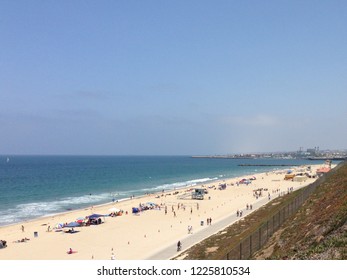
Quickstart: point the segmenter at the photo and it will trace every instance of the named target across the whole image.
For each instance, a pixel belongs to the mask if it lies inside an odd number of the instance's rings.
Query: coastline
[[[112,202],[85,208],[42,217],[21,223],[0,227],[0,239],[8,241],[8,247],[0,251],[0,259],[6,260],[27,259],[43,260],[48,259],[58,260],[73,259],[83,260],[90,259],[109,259],[112,251],[117,259],[129,260],[134,259],[144,259],[159,250],[169,246],[173,246],[178,240],[187,236],[187,226],[192,225],[194,234],[203,231],[207,225],[200,225],[203,220],[206,224],[206,219],[211,217],[214,223],[236,213],[236,209],[244,209],[246,204],[258,202],[253,196],[254,190],[266,187],[271,195],[277,195],[291,187],[295,188],[311,183],[314,179],[308,179],[304,184],[300,182],[289,182],[283,180],[285,170],[277,170],[275,171],[247,175],[258,177],[249,186],[234,184],[246,176],[217,180],[207,185],[213,184],[216,188],[209,188],[205,200],[193,200],[179,199],[177,198],[189,189],[202,187],[204,185],[189,186],[174,190],[139,196],[132,199],[128,198],[118,202]],[[75,221],[77,217],[84,217],[94,213],[109,214],[108,208],[116,207],[128,213],[121,216],[105,218],[105,223],[95,226],[74,228],[80,232],[73,234],[61,232],[47,232],[47,226],[53,228],[55,224]],[[162,206],[162,210],[145,210],[138,215],[131,214],[131,208],[147,202],[152,202]],[[218,184],[226,183],[228,187],[224,190],[218,190]],[[71,247],[79,252],[71,255],[65,253]],[[12,243],[23,238],[31,239],[23,243]],[[163,213],[165,205],[169,209],[167,214]],[[184,205],[185,210],[178,208],[178,204]],[[313,171],[322,165],[313,165]],[[21,224],[25,227],[25,232],[21,232]],[[174,210],[177,216],[172,215]],[[178,191],[178,195],[172,194]],[[35,231],[38,236],[34,237]],[[31,253],[36,252],[34,257]]]

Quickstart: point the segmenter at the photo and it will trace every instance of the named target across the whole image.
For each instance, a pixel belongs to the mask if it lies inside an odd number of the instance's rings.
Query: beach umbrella
[[[147,202],[147,205],[154,206],[156,206],[156,204],[152,202]]]
[[[113,212],[117,212],[115,213],[122,211],[120,209],[116,208],[113,207],[113,208],[108,209],[108,211]]]
[[[77,227],[81,226],[81,224],[77,222],[71,222],[66,225],[63,227]]]
[[[99,214],[93,214],[87,217],[90,219],[96,219],[101,217],[105,217],[105,215]]]
[[[61,229],[63,227],[63,223],[57,223],[54,227],[54,229]]]

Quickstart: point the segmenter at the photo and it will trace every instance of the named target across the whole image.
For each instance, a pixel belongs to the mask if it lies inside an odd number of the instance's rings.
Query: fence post
[[[250,257],[252,254],[252,233],[250,236]]]

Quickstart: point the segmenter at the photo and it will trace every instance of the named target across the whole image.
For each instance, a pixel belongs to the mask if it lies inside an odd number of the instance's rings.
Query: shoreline
[[[142,259],[151,255],[160,248],[171,246],[177,240],[187,236],[187,226],[192,225],[194,234],[203,230],[208,225],[200,223],[210,217],[216,222],[233,213],[238,209],[244,209],[246,203],[255,203],[254,190],[266,187],[271,195],[276,195],[275,190],[285,191],[291,186],[297,186],[304,185],[300,182],[289,182],[283,180],[285,170],[275,170],[267,172],[249,174],[245,176],[218,179],[213,182],[158,192],[130,198],[117,202],[111,202],[43,217],[0,227],[0,239],[8,241],[8,248],[0,250],[0,259],[36,259],[40,260],[49,259],[63,260],[68,259],[109,259],[113,249],[118,260]],[[76,235],[62,232],[46,231],[47,226],[53,228],[55,224],[74,221],[78,217],[84,217],[93,213],[108,214],[107,208],[116,207],[124,211],[122,216],[104,218],[105,222],[97,226],[82,227],[74,228],[79,231]],[[208,192],[206,200],[177,199],[181,195],[187,193],[187,190],[202,187],[207,188]],[[132,207],[136,207],[141,203],[151,202],[161,205],[161,210],[147,210],[135,215],[131,211]],[[236,186],[235,183],[243,178],[243,177],[257,176],[256,180],[249,185],[242,185]],[[66,250],[70,247],[78,250],[77,254],[67,255]],[[30,240],[21,244],[12,242],[26,237]],[[223,190],[218,190],[218,184],[226,184],[227,188]],[[23,233],[20,228],[21,223],[26,228]],[[314,179],[307,179],[307,184],[311,183]],[[312,165],[314,170],[321,165]],[[164,207],[168,208],[167,214],[164,213]],[[44,250],[51,247],[53,252]],[[35,258],[31,253],[35,250]],[[34,237],[35,231],[39,237]]]
[[[161,191],[157,190],[155,192],[139,194],[140,195],[133,196],[133,198],[138,199],[144,198],[150,195],[159,195],[163,193],[167,193],[184,190],[191,188],[202,186],[205,184],[211,184],[218,183],[221,181],[230,180],[247,176],[250,175],[242,175],[238,176],[232,177],[213,178],[209,178],[209,180],[200,183],[201,180],[204,180],[208,178],[193,179],[186,182],[192,182],[198,180],[199,183],[183,185],[179,187],[173,187],[170,189],[162,189]],[[47,214],[45,215],[12,223],[3,225],[0,225],[0,229],[10,226],[18,226],[24,223],[32,222],[37,221],[41,219],[72,213],[78,211],[87,210],[91,207],[95,208],[110,205],[115,203],[119,203],[133,199],[130,197],[126,197],[124,198],[116,199],[114,203],[113,201],[97,204],[90,204],[86,206],[79,208]],[[176,183],[182,184],[185,182],[177,182]],[[159,187],[154,187],[153,190],[157,189]],[[267,172],[272,172],[276,170],[267,171]],[[298,165],[289,165],[294,167]],[[253,173],[256,174],[258,173]]]

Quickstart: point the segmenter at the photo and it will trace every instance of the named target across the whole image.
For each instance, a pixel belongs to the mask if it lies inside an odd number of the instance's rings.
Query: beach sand
[[[188,235],[188,226],[193,226],[192,234],[209,227],[206,223],[207,218],[211,218],[213,223],[232,215],[236,215],[236,210],[243,210],[243,214],[249,214],[251,210],[246,210],[246,204],[252,204],[263,198],[264,203],[269,202],[268,193],[272,199],[280,195],[285,195],[289,188],[295,190],[311,183],[317,179],[309,178],[304,182],[284,181],[285,170],[279,170],[267,173],[251,174],[242,177],[223,180],[204,186],[208,191],[203,200],[179,199],[182,194],[187,193],[187,189],[181,189],[163,193],[152,194],[123,201],[91,207],[25,222],[18,224],[0,227],[0,239],[7,241],[8,247],[0,250],[0,260],[67,260],[71,259],[80,260],[110,260],[113,252],[115,259],[126,260],[144,260],[156,252],[169,246],[173,246],[181,239]],[[84,217],[94,213],[109,214],[112,207],[124,210],[123,216],[101,218],[105,222],[99,225],[79,227],[73,229],[78,232],[72,234],[61,231],[56,232],[53,228],[58,223],[68,223],[74,221],[79,217]],[[152,202],[162,206],[160,210],[148,210],[132,215],[132,208],[148,202]],[[257,177],[250,185],[241,184],[237,186],[236,182],[243,178],[249,178],[253,176]],[[254,195],[254,191],[261,188],[266,189],[258,200]],[[218,185],[225,182],[227,186],[225,190],[219,190]],[[313,174],[321,165],[311,165]],[[66,254],[70,247],[77,253]],[[24,242],[14,242],[24,238],[31,239]],[[300,171],[306,167],[297,167],[292,170]],[[48,232],[48,225],[54,230]],[[164,206],[167,206],[167,214],[165,214]],[[202,186],[193,186],[194,189]],[[173,206],[176,216],[172,211]],[[200,225],[203,220],[205,225]],[[175,191],[180,193],[174,195]],[[21,230],[24,225],[24,232]]]

